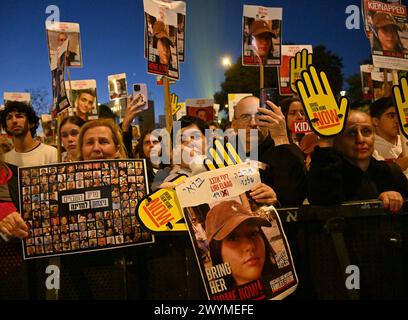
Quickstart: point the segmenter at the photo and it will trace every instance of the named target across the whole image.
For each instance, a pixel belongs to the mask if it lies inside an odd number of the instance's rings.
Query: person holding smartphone
[[[285,117],[280,108],[270,101],[265,102],[269,109],[260,107],[260,99],[254,96],[249,96],[240,100],[235,107],[232,125],[238,137],[238,144],[243,147],[247,156],[252,160],[258,161],[262,182],[272,188],[277,196],[277,200],[283,205],[300,205],[305,198],[306,178],[306,170],[303,155],[299,147],[289,141],[287,130]],[[258,155],[258,159],[251,159]],[[259,152],[252,152],[255,150]]]

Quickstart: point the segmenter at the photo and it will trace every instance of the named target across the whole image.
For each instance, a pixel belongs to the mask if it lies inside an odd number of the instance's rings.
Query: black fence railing
[[[398,215],[386,212],[378,201],[348,203],[340,206],[321,207],[307,206],[296,208],[283,208],[278,210],[290,245],[299,280],[299,288],[288,299],[407,299],[408,292],[408,202]],[[45,258],[27,261],[22,260],[21,242],[0,243],[0,299],[184,299],[207,299],[188,233],[168,236],[156,236],[156,243],[146,246],[65,256],[53,260]],[[55,261],[59,264],[61,272],[60,277],[60,291],[47,291],[45,281],[48,276],[45,272],[47,266]],[[345,284],[351,274],[359,290],[349,290]],[[345,271],[349,265],[354,266],[351,273]]]

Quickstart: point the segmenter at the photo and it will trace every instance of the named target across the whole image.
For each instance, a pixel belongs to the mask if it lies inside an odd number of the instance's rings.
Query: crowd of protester
[[[295,97],[282,99],[279,106],[267,101],[268,108],[261,108],[258,97],[252,96],[241,99],[235,108],[233,119],[222,128],[214,121],[207,123],[200,118],[185,116],[179,119],[181,126],[169,135],[175,138],[170,149],[163,136],[154,131],[141,132],[136,148],[132,148],[132,136],[131,123],[140,113],[140,105],[131,103],[120,126],[108,117],[87,121],[75,116],[64,119],[59,127],[63,151],[62,162],[102,159],[146,158],[148,181],[153,191],[161,187],[168,187],[170,182],[180,174],[191,176],[205,170],[203,161],[209,148],[217,137],[234,143],[235,147],[242,147],[249,160],[255,154],[254,162],[259,168],[262,182],[251,190],[250,196],[259,204],[273,204],[277,206],[299,206],[303,204],[330,205],[340,204],[344,201],[378,199],[384,203],[384,208],[393,212],[399,212],[408,193],[407,179],[403,173],[408,167],[408,158],[403,152],[396,109],[391,98],[382,98],[371,104],[369,114],[355,109],[349,112],[344,131],[334,138],[320,137],[314,133],[298,134],[293,131],[293,121],[307,121],[300,99]],[[7,141],[3,141],[0,180],[1,185],[0,232],[9,237],[27,237],[27,227],[18,212],[18,194],[16,176],[17,168],[23,166],[39,166],[57,162],[57,148],[40,142],[36,137],[39,119],[32,107],[20,102],[9,102],[1,114],[1,124],[12,142],[12,149]]]

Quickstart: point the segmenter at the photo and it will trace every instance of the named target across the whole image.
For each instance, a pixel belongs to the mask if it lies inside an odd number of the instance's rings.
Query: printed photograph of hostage
[[[372,20],[373,26],[373,37],[372,41],[373,51],[382,51],[384,55],[394,55],[401,58],[403,53],[407,53],[407,50],[403,46],[401,41],[399,32],[402,32],[401,26],[397,23],[394,17],[389,13],[380,12],[376,12],[373,16]]]
[[[74,100],[75,111],[76,115],[85,121],[87,121],[89,115],[97,115],[96,94],[95,89],[87,89],[83,90],[77,90],[79,91],[73,90],[72,96],[76,96]]]
[[[256,19],[249,17],[244,17],[243,38],[243,64],[250,66],[262,65],[267,66],[275,66],[281,64],[281,20],[276,20]]]
[[[264,276],[271,277],[278,269],[273,249],[261,227],[271,227],[271,223],[262,217],[256,216],[246,209],[238,202],[234,200],[231,200],[222,202],[211,208],[206,217],[205,226],[212,264],[214,266],[228,263],[232,273],[224,278],[227,290],[240,286],[252,281],[257,280]]]
[[[174,47],[173,41],[171,39],[165,25],[163,21],[156,21],[153,26],[153,30],[154,42],[156,46],[158,54],[158,62],[163,65],[169,65],[172,57],[171,52],[171,47]]]
[[[160,20],[156,20],[153,25],[153,45],[148,47],[148,72],[153,74],[166,75],[174,79],[179,79],[179,64],[177,52],[177,27],[167,24]]]

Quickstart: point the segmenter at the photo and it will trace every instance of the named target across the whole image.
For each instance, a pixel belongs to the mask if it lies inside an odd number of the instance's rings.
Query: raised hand
[[[297,89],[295,84],[296,80],[300,79],[301,77],[301,72],[307,70],[308,66],[312,64],[312,55],[310,52],[309,54],[307,49],[303,49],[301,52],[297,52],[295,56],[290,59],[290,85],[293,92],[297,93]]]
[[[349,100],[345,97],[341,97],[339,103],[336,99],[333,93],[325,73],[321,72],[318,74],[314,66],[309,66],[308,70],[302,72],[301,79],[296,81],[296,86],[301,100],[312,128],[317,134],[323,137],[329,137],[337,135],[343,131],[347,117],[349,105]]]

